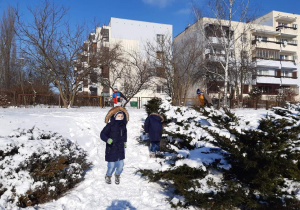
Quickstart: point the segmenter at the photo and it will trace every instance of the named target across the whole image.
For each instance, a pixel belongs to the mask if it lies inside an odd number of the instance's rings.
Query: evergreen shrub
[[[148,115],[148,117],[151,113],[155,113],[162,114],[160,110],[160,106],[162,103],[162,99],[160,98],[154,97],[156,98],[153,98],[147,102],[148,103],[144,105],[146,110],[146,112]]]
[[[61,197],[83,179],[86,170],[90,168],[91,164],[86,160],[87,154],[78,145],[69,140],[64,138],[56,133],[41,131],[35,128],[27,130],[19,130],[4,140],[10,142],[0,148],[0,178],[2,182],[0,186],[0,196],[6,195],[12,203],[19,207],[26,207],[44,203]],[[26,193],[20,193],[15,185],[17,182],[14,180],[24,180],[30,186]]]

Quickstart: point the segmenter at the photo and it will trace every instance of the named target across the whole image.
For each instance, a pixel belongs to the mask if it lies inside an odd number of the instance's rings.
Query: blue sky
[[[74,24],[77,23],[85,22],[92,25],[95,21],[101,25],[104,24],[108,24],[110,17],[113,17],[129,19],[169,24],[173,25],[173,36],[177,35],[185,29],[188,25],[193,23],[195,19],[191,11],[191,0],[54,0],[57,4],[62,4],[70,8],[69,13],[69,18]],[[287,0],[283,1],[271,0],[251,0],[251,9],[257,13],[257,15],[262,15],[274,10],[291,13],[300,14],[300,0]],[[33,7],[40,4],[41,0],[0,0],[0,18],[2,15],[2,11],[9,5],[15,6],[18,5],[20,11],[25,16],[29,13],[26,11],[28,6]],[[201,9],[205,10],[207,0],[194,0]]]

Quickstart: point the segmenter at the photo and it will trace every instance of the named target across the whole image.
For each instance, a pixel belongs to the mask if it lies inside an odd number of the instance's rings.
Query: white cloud
[[[160,7],[161,8],[163,8],[172,3],[174,0],[142,0],[144,3]]]
[[[191,9],[187,8],[186,9],[182,9],[176,12],[176,14],[184,15],[189,14],[191,13]]]

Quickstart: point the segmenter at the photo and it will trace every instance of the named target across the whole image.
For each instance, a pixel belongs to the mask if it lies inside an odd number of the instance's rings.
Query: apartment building
[[[146,47],[147,43],[156,44],[157,40],[161,39],[164,37],[172,37],[172,25],[157,23],[115,18],[111,18],[109,24],[101,27],[97,27],[94,33],[91,33],[88,40],[84,42],[84,50],[83,54],[86,54],[86,61],[83,65],[90,65],[93,61],[87,57],[93,52],[96,52],[100,50],[108,50],[116,44],[121,45],[123,52],[137,52],[143,58],[147,58]],[[96,81],[92,81],[93,75],[89,75],[89,78],[87,78],[83,81],[81,91],[88,94],[97,95],[108,96],[112,94],[112,90],[108,87],[104,87]],[[134,97],[161,97],[166,96],[163,83],[157,83],[157,87],[142,91]],[[101,72],[102,76],[107,78],[111,77],[111,72],[109,68],[105,66],[95,66],[95,74]],[[118,88],[122,91],[122,83],[117,81]]]
[[[270,97],[286,90],[290,90],[297,94],[297,98],[299,99],[299,86],[300,84],[298,74],[300,67],[298,58],[300,51],[298,44],[300,39],[300,33],[298,27],[300,23],[300,15],[293,14],[275,11],[273,11],[259,18],[254,21],[256,27],[251,30],[253,50],[252,54],[253,60],[256,60],[257,73],[256,84],[264,93],[266,95]]]
[[[192,25],[187,28],[174,39],[175,43],[179,42],[192,34],[197,34],[201,37],[200,39],[203,43],[204,52],[203,59],[208,59],[212,62],[215,61],[219,62],[224,58],[225,52],[231,51],[230,55],[236,59],[242,60],[241,55],[241,46],[243,46],[243,52],[251,59],[256,71],[251,73],[251,78],[247,81],[243,81],[244,87],[242,91],[245,95],[255,86],[262,90],[263,94],[263,99],[275,100],[277,95],[287,90],[294,92],[299,101],[299,87],[300,81],[298,76],[300,67],[298,58],[299,50],[298,42],[299,38],[299,31],[298,27],[300,22],[300,15],[280,12],[276,11],[271,12],[258,18],[252,22],[247,23],[243,23],[232,21],[230,28],[224,19],[222,31],[226,34],[210,33],[215,30],[216,19],[203,17]],[[215,93],[221,89],[216,87],[222,86],[223,81],[219,81],[219,84],[207,86],[207,85],[201,87],[205,88],[210,94]],[[225,45],[222,36],[228,36],[229,32],[234,43]],[[210,81],[205,82],[210,83]]]

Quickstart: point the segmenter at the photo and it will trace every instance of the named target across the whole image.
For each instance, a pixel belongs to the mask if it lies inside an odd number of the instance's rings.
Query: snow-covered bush
[[[165,153],[165,163],[160,171],[140,170],[141,174],[148,177],[152,181],[158,181],[172,186],[175,190],[176,196],[182,198],[173,203],[174,207],[178,206],[217,209],[296,209],[295,207],[300,205],[300,193],[299,189],[300,183],[300,120],[295,110],[273,109],[275,111],[260,120],[259,127],[255,129],[238,118],[228,110],[218,110],[207,108],[201,113],[186,107],[176,107],[164,101],[161,106],[165,111],[169,123],[164,128],[167,135],[169,147],[174,151],[170,162],[170,154]],[[196,175],[192,172],[191,167],[197,171]],[[187,176],[181,176],[181,170]]]
[[[81,181],[84,175],[84,171],[90,167],[90,163],[87,162],[85,152],[75,144],[69,140],[56,133],[42,131],[36,128],[26,130],[17,130],[9,136],[0,138],[0,177],[1,181],[0,190],[1,201],[0,206],[7,208],[11,208],[15,206],[24,207],[44,203],[62,196],[67,191]]]

